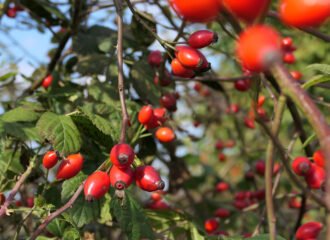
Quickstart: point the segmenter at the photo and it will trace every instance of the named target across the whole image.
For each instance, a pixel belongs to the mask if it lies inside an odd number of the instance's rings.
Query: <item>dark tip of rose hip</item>
[[[213,39],[213,43],[216,43],[217,42],[219,38],[217,33],[214,33]]]
[[[164,181],[161,180],[156,183],[156,184],[158,188],[158,190],[160,190],[164,189],[165,185]]]
[[[93,196],[92,195],[88,195],[85,197],[86,201],[91,202],[94,200]]]
[[[118,161],[122,164],[126,164],[128,161],[128,156],[125,154],[120,154],[118,157]]]
[[[123,190],[126,186],[125,183],[121,182],[123,181],[119,181],[115,183],[115,188],[119,190]]]

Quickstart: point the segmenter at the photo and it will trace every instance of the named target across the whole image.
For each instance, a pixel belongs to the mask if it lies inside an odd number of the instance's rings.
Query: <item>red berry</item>
[[[77,174],[79,173],[82,168],[84,160],[83,156],[79,153],[77,154],[73,154],[68,156],[64,159],[62,161],[57,171],[56,177],[58,180],[63,179],[68,179],[73,177]]]
[[[162,142],[166,143],[171,142],[175,139],[175,134],[172,129],[171,129],[167,127],[161,127],[158,129],[157,130],[155,134],[156,138],[161,142]]]
[[[255,127],[254,119],[252,119],[248,117],[244,117],[244,123],[247,128],[254,129]]]
[[[193,69],[197,69],[202,66],[203,62],[203,60],[201,57],[201,53],[197,50],[191,47],[187,46],[177,46],[176,49],[176,56],[180,63],[185,67]]]
[[[220,150],[224,148],[224,144],[221,140],[217,140],[216,145],[215,143],[215,148],[218,150]]]
[[[255,191],[253,195],[254,197],[255,198],[260,201],[261,201],[265,199],[265,191],[266,190],[263,189]]]
[[[129,187],[133,181],[134,179],[134,174],[133,170],[129,167],[125,169],[121,169],[114,165],[111,168],[109,175],[110,178],[110,182],[112,186],[119,190],[122,190]]]
[[[219,226],[219,222],[216,220],[218,219],[212,218],[208,219],[204,222],[204,227],[206,232],[208,233],[212,233],[216,231]]]
[[[161,96],[160,100],[160,104],[168,110],[173,112],[174,111],[178,110],[177,109],[176,103],[177,101],[174,94],[172,93],[167,93],[162,96]]]
[[[223,192],[227,191],[230,187],[228,183],[224,182],[221,182],[217,183],[216,187],[216,191],[219,192]]]
[[[235,113],[239,112],[240,109],[238,104],[232,104],[226,109],[226,113]]]
[[[238,80],[234,82],[234,85],[235,89],[241,92],[244,92],[250,89],[251,85],[251,80],[249,79],[240,79],[242,80]]]
[[[53,81],[53,77],[52,75],[48,75],[48,76],[44,78],[42,82],[42,86],[46,89],[50,86],[51,86],[51,85]]]
[[[328,0],[318,0],[314,1],[306,0],[282,0],[279,5],[279,11],[281,20],[286,24],[292,26],[300,28],[307,27],[319,26],[324,22],[330,17],[330,5]]]
[[[261,95],[258,97],[257,106],[258,108],[262,107],[264,105],[266,98],[265,96]]]
[[[316,239],[318,236],[323,227],[323,224],[319,222],[315,222],[315,221],[313,222],[309,222],[304,224],[299,227],[295,234],[296,240],[301,240]]]
[[[285,51],[291,52],[295,50],[295,47],[293,46],[293,42],[292,38],[288,37],[286,37],[282,39],[282,49]]]
[[[312,164],[308,158],[304,157],[296,157],[292,163],[292,168],[295,173],[300,176],[304,176],[311,170],[311,166]]]
[[[235,200],[233,204],[236,209],[241,210],[249,206],[248,202],[245,200]]]
[[[283,56],[283,62],[287,63],[288,64],[293,64],[295,61],[295,57],[293,53],[291,52],[285,52]]]
[[[262,25],[256,25],[248,28],[241,34],[237,43],[236,53],[242,64],[245,69],[256,72],[261,72],[267,70],[273,62],[279,60],[281,53],[281,39],[277,31],[272,28],[268,26]]]
[[[313,157],[315,164],[323,168],[325,168],[325,158],[321,150],[318,150],[314,152]]]
[[[169,0],[169,3],[173,9],[177,12],[177,14],[184,18],[186,20],[192,22],[207,22],[211,21],[215,19],[219,13],[221,9],[221,1],[219,0],[205,0],[201,1],[181,0]]]
[[[301,200],[299,198],[295,197],[290,197],[288,205],[289,205],[289,208],[296,209],[300,209],[302,205]]]
[[[186,67],[181,64],[177,58],[174,58],[171,63],[171,65],[172,73],[176,76],[186,78],[191,78],[195,76],[195,72],[193,70]]]
[[[158,190],[162,190],[165,186],[165,185],[156,169],[151,166],[141,166],[136,168],[135,173],[136,185],[142,189],[142,190],[150,192]]]
[[[4,205],[4,203],[6,199],[5,195],[2,193],[0,193],[0,207],[3,203]]]
[[[96,171],[87,178],[85,183],[84,186],[84,192],[86,200],[89,201],[96,200],[102,198],[106,193],[109,189],[110,185],[110,181],[109,177],[107,173],[102,171]]]
[[[271,0],[239,0],[241,1],[233,0],[224,0],[224,4],[227,9],[237,17],[242,20],[246,22],[252,22],[263,13],[266,9],[270,1]]]
[[[226,159],[226,155],[222,153],[219,153],[218,156],[219,161],[224,162]]]
[[[18,201],[15,201],[15,206],[17,207],[21,207],[22,206],[22,202],[20,200],[16,200]]]
[[[6,15],[10,18],[15,18],[17,14],[17,10],[14,8],[8,8],[7,13],[6,11]]]
[[[34,197],[33,196],[31,197],[27,197],[26,199],[26,203],[28,208],[33,208],[34,204]]]
[[[310,170],[305,177],[305,179],[307,183],[308,186],[313,189],[320,189],[323,185],[325,181],[326,175],[325,170],[315,164],[311,164],[311,168]]]
[[[218,35],[215,33],[211,31],[207,30],[200,30],[195,32],[189,36],[188,43],[191,47],[196,48],[203,48],[208,46],[213,43],[217,42],[218,38]]]
[[[138,121],[142,124],[148,124],[151,120],[153,117],[153,109],[151,105],[146,105],[148,106],[143,106],[140,110],[138,116]]]
[[[217,217],[222,218],[228,218],[230,215],[230,211],[227,209],[223,208],[219,208],[215,211],[214,215]]]
[[[263,176],[265,175],[265,167],[266,169],[265,162],[262,160],[258,160],[255,165],[255,170],[258,175]]]
[[[302,75],[299,71],[290,71],[291,76],[296,80],[299,81],[300,79],[301,81]]]
[[[111,150],[110,155],[110,159],[113,165],[117,166],[119,168],[127,168],[133,163],[135,155],[134,151],[129,144],[116,144]]]
[[[198,82],[197,81],[194,85],[194,87],[193,87],[196,92],[200,92],[202,88],[202,84]]]
[[[162,53],[160,51],[156,50],[155,51],[151,51],[148,56],[148,62],[150,66],[155,67],[159,67],[163,61]]]
[[[249,171],[245,173],[245,179],[249,180],[253,180],[255,176],[254,177],[254,172],[253,171]]]
[[[48,151],[44,156],[42,162],[43,162],[43,166],[47,169],[49,169],[55,166],[58,161],[59,157],[58,158],[58,153],[55,151]]]
[[[154,201],[148,204],[146,207],[153,210],[165,210],[170,208],[170,207],[167,203],[162,200],[158,200],[160,201]]]
[[[152,194],[151,192],[150,198],[154,201],[160,201],[163,197],[161,196],[163,195],[158,192],[153,192]]]
[[[158,123],[159,121],[160,125],[165,123],[166,119],[166,108],[155,108],[154,111],[154,115],[157,120]]]

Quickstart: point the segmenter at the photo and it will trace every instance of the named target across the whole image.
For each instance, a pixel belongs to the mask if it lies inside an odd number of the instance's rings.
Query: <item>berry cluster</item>
[[[318,189],[322,188],[325,181],[326,176],[325,167],[325,162],[324,157],[321,151],[319,150],[314,153],[313,158],[314,162],[311,162],[307,157],[299,156],[301,157],[296,157],[292,163],[292,168],[295,173],[300,176],[304,177],[307,184],[311,189]]]

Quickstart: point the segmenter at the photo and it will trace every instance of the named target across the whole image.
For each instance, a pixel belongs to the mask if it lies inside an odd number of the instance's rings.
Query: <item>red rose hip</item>
[[[84,194],[87,201],[90,201],[99,199],[103,197],[109,189],[110,185],[110,181],[109,177],[107,173],[102,171],[96,171],[87,178],[85,183],[84,186]]]
[[[113,164],[119,168],[127,168],[133,163],[135,155],[134,151],[131,147],[130,145],[124,143],[122,144],[116,144],[111,150],[110,155],[110,159]]]

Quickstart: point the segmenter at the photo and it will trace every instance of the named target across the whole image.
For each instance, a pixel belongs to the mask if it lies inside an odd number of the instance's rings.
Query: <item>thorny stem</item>
[[[272,193],[273,185],[272,181],[273,171],[273,160],[275,149],[274,143],[270,139],[270,141],[267,147],[266,163],[265,178],[266,205],[266,207],[270,237],[271,240],[276,240],[276,217],[274,211],[273,195]],[[275,111],[275,116],[271,131],[277,138],[279,131],[280,127],[286,102],[286,97],[282,95],[279,98],[278,104]]]
[[[19,178],[14,187],[11,191],[8,197],[0,209],[0,217],[8,213],[7,212],[8,207],[14,199],[16,195],[20,188],[27,178],[31,173],[35,165],[36,157],[32,158],[27,169],[26,170]]]
[[[79,187],[71,198],[67,203],[57,210],[49,215],[38,227],[32,235],[30,239],[31,240],[37,239],[35,238],[40,235],[50,222],[64,212],[69,208],[72,207],[73,204],[77,199],[82,191],[84,186],[84,181]]]
[[[129,124],[129,118],[126,106],[125,97],[124,75],[123,70],[123,27],[122,6],[122,2],[119,0],[115,0],[116,9],[117,13],[118,35],[117,44],[117,50],[118,72],[118,88],[120,99],[122,114],[122,122],[120,138],[119,142],[124,144],[126,136],[126,131]]]

